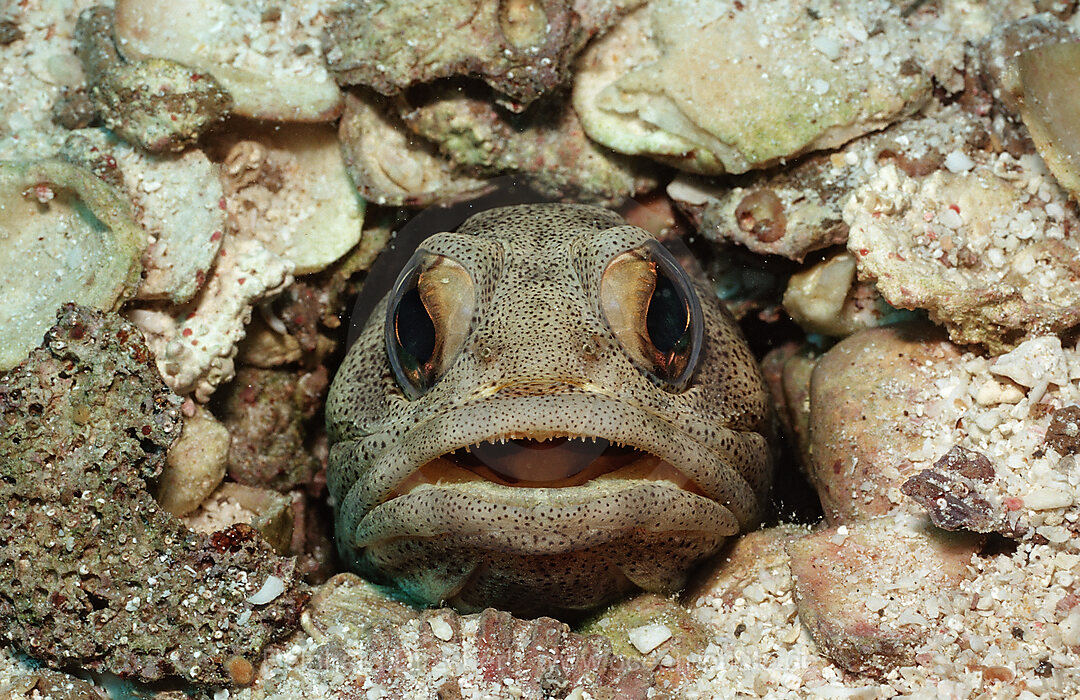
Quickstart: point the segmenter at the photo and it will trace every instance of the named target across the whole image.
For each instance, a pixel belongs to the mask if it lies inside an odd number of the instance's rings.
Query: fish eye
[[[385,343],[391,368],[400,387],[409,399],[417,398],[428,392],[445,373],[459,353],[471,322],[474,300],[473,279],[460,264],[448,257],[421,250],[412,257],[399,276],[388,299],[385,327]]]
[[[703,340],[703,318],[700,303],[688,275],[670,253],[654,239],[636,248],[616,255],[608,264],[601,277],[600,288],[601,311],[609,328],[634,364],[656,383],[672,391],[679,391],[684,388],[696,368]]]

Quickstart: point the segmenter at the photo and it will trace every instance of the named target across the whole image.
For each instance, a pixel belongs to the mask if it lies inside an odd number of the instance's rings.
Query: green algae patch
[[[57,160],[30,162],[0,162],[0,266],[4,271],[4,283],[0,288],[0,371],[16,366],[37,345],[55,317],[56,308],[69,300],[104,310],[114,310],[133,295],[139,281],[145,236],[129,216],[129,205],[115,190],[85,169]]]
[[[171,678],[207,686],[247,685],[266,645],[294,631],[307,596],[297,579],[295,559],[279,557],[251,526],[239,525],[208,534],[195,533],[160,507],[147,489],[147,481],[160,476],[168,451],[182,430],[181,399],[164,385],[139,330],[118,315],[68,304],[61,309],[56,323],[26,361],[0,376],[0,541],[0,637],[20,651],[55,667],[78,667],[145,682]]]

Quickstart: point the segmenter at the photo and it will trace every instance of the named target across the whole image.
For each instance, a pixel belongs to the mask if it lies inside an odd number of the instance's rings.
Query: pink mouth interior
[[[553,482],[577,476],[595,462],[609,447],[609,441],[602,439],[574,439],[562,437],[544,441],[521,439],[502,442],[484,442],[472,447],[470,453],[454,453],[454,458],[461,466],[486,467],[497,475],[511,482]]]
[[[696,483],[672,465],[659,457],[632,447],[612,445],[607,439],[556,437],[547,440],[513,439],[483,442],[442,455],[420,466],[387,497],[392,498],[408,493],[421,484],[440,485],[481,480],[518,488],[562,488],[579,486],[595,479],[616,479],[665,481],[698,495],[706,495]]]

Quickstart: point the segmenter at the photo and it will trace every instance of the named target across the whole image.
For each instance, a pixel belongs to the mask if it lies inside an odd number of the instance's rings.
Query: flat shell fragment
[[[70,300],[106,310],[114,310],[134,293],[139,277],[144,235],[129,217],[129,205],[114,189],[84,169],[56,159],[33,162],[0,162],[0,262],[6,279],[0,289],[0,369],[8,369],[19,363],[37,345],[55,317],[56,308]]]
[[[103,129],[86,129],[71,133],[61,154],[67,159],[88,167],[100,177],[110,182],[115,181],[132,203],[132,215],[149,237],[150,243],[143,257],[144,275],[136,294],[138,299],[168,299],[176,304],[190,301],[206,279],[221,246],[226,220],[221,205],[223,194],[218,167],[199,149],[190,149],[181,154],[151,154],[120,141]]]
[[[573,102],[590,137],[620,152],[651,156],[685,170],[708,174],[737,173],[774,164],[808,151],[833,148],[861,134],[880,129],[913,112],[929,97],[930,80],[917,63],[910,47],[911,37],[895,6],[885,2],[843,2],[820,5],[805,2],[759,1],[730,6],[714,0],[662,0],[634,13],[581,56]]]
[[[140,0],[119,0],[115,7],[115,30],[118,49],[128,59],[164,58],[211,74],[232,97],[236,114],[263,119],[290,121],[330,121],[340,113],[341,95],[322,59],[320,36],[325,19],[317,3],[285,2],[275,6],[275,12],[269,14],[267,4],[258,0],[241,0],[227,3],[208,0],[179,0],[163,3]]]
[[[355,90],[346,95],[344,111],[339,128],[339,137],[347,168],[360,194],[377,204],[396,206],[404,205],[417,207],[479,194],[487,187],[483,180],[467,174],[439,154],[436,145],[413,135],[384,98],[369,91]]]
[[[1023,91],[1020,112],[1041,155],[1062,186],[1077,194],[1080,190],[1080,92],[1074,88],[1080,76],[1080,41],[1041,46],[1022,53],[1018,58],[1019,78]]]
[[[338,259],[360,241],[365,201],[358,196],[348,173],[333,126],[306,125],[251,131],[229,148],[222,165],[226,194],[226,209],[232,226],[248,237],[263,241],[270,251],[292,262],[296,275],[319,271]]]

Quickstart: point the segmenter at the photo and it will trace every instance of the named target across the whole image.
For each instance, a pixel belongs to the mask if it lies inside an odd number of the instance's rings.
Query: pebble
[[[667,626],[659,623],[654,623],[635,628],[629,631],[628,635],[631,643],[640,653],[647,654],[655,649],[672,637],[672,632]]]

